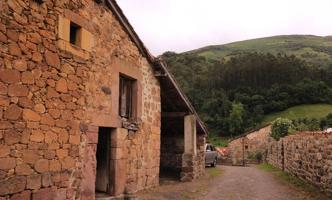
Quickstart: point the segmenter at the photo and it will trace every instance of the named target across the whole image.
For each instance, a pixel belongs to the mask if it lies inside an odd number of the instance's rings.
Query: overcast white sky
[[[308,34],[324,36],[328,35],[332,35],[332,0],[116,0],[142,40],[153,55],[158,55],[166,51],[182,52],[209,45],[214,45],[249,39],[276,35],[295,34]]]

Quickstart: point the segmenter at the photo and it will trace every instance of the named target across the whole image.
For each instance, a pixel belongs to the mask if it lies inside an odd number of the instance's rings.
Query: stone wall
[[[271,130],[271,126],[269,125],[252,132],[250,132],[230,142],[228,146],[229,151],[229,155],[232,161],[233,166],[234,165],[242,165],[243,163],[243,157],[247,162],[250,160],[254,160],[256,155],[259,153],[263,155],[263,159],[265,158],[266,150],[268,146],[269,142],[273,140],[269,135]]]
[[[115,117],[118,85],[116,78],[121,69],[126,73],[135,73],[139,81],[138,130],[121,133],[123,143],[114,150],[116,158],[122,162],[117,167],[125,166],[124,190],[128,193],[157,185],[159,173],[160,125],[160,86],[153,74],[152,68],[129,38],[108,8],[91,0],[62,1],[46,0],[41,5],[32,0],[5,0],[0,2],[0,132],[0,199],[67,199],[94,199],[94,189],[96,137],[99,126],[122,128],[121,120]],[[59,29],[60,15],[80,25],[92,35],[88,42],[93,48],[78,48],[58,37],[63,30]],[[104,92],[103,87],[112,92]]]
[[[332,195],[332,133],[314,132],[308,132],[306,133],[299,133],[295,135],[287,136],[279,141],[271,142],[268,149],[267,162],[289,173],[313,184]]]
[[[167,135],[167,133],[161,133],[165,135],[162,136],[161,149],[160,164],[161,170],[172,171],[176,173],[181,171],[182,165],[182,156],[184,152],[184,137],[183,133],[177,134],[171,134]]]
[[[190,181],[194,179],[196,179],[204,174],[205,170],[205,149],[206,139],[205,135],[198,134],[197,137],[197,142],[196,147],[197,145],[197,151],[196,155],[189,153],[184,153],[182,156],[182,164],[181,177],[181,181]]]
[[[195,167],[195,172],[194,170],[195,176],[193,177],[197,178],[203,175],[205,171],[205,152],[206,136],[201,134],[198,134],[197,137],[197,153]]]

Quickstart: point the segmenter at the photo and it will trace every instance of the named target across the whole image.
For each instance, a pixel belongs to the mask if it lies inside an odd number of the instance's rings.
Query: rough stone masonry
[[[301,179],[311,183],[332,196],[332,137],[331,133],[321,132],[304,132],[282,138],[280,141],[275,141],[270,143],[268,149],[267,158],[267,162]]]
[[[24,0],[1,0],[0,5],[0,146],[0,199],[22,200],[31,199],[35,200],[56,199],[94,199],[96,136],[99,126],[115,127],[111,147],[116,169],[120,168],[127,173],[117,174],[120,186],[115,186],[114,195],[129,193],[158,184],[160,137],[160,86],[147,60],[143,57],[115,18],[111,11],[103,5],[91,0],[46,0],[42,1]],[[140,100],[137,109],[139,127],[136,132],[122,128],[121,120],[115,116],[118,106],[114,88],[118,88],[118,73],[130,76],[140,81],[138,88]],[[78,45],[72,45],[67,37],[70,21],[79,26],[81,32]],[[112,94],[102,91],[102,87],[110,88]]]
[[[128,33],[126,19],[121,19],[121,9],[116,8],[116,2],[112,0],[99,1],[87,0],[1,0],[0,5],[0,200],[34,200],[95,199],[97,189],[119,198],[132,194],[139,190],[159,185],[161,121],[161,81],[156,78],[155,66],[142,51],[139,40]],[[184,138],[192,138],[190,145],[184,143],[186,150],[182,162],[182,178],[190,180],[202,174],[204,169],[204,156],[205,134],[200,134],[196,142],[196,128],[186,129]],[[191,112],[186,112],[188,123],[193,127],[196,123],[195,112],[184,96],[177,90],[174,93],[186,101],[181,104],[190,108]],[[98,151],[107,155],[106,159],[98,160],[106,166],[97,167]],[[130,115],[120,117],[124,104],[119,102],[126,102]],[[100,137],[105,132],[110,137],[101,149]],[[122,78],[127,79],[127,89],[119,88]],[[166,83],[177,88],[171,76],[167,76]],[[127,93],[133,90],[130,97]],[[104,172],[109,178],[105,179]]]

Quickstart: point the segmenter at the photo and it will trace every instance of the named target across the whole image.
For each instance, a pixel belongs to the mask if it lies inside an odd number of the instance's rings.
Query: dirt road
[[[139,199],[150,200],[164,200],[168,199],[175,200],[234,200],[311,200],[318,199],[307,192],[292,185],[278,179],[268,172],[263,171],[255,167],[241,167],[221,166],[216,170],[221,170],[221,174],[214,177],[211,174],[204,178],[190,183],[172,183],[158,187],[149,191],[141,192],[139,195]]]

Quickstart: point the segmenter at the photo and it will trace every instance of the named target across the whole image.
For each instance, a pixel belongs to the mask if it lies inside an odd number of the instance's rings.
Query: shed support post
[[[195,156],[197,155],[197,147],[196,142],[197,144],[196,137],[196,120],[195,115],[188,115],[184,117],[184,147],[185,153],[192,154]]]

